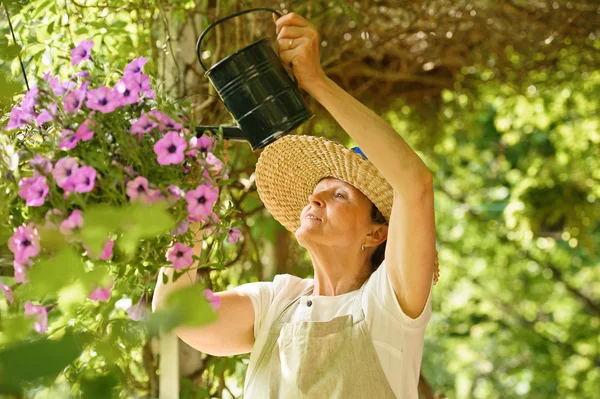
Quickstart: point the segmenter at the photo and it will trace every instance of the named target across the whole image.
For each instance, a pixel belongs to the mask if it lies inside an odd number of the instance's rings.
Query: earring
[[[365,244],[363,243],[361,247],[362,251],[365,251]]]

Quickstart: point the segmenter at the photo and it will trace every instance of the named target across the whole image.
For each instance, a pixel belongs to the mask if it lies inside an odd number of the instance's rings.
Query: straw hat
[[[350,149],[325,138],[305,135],[286,135],[269,145],[262,151],[256,166],[256,183],[259,196],[267,209],[287,230],[294,233],[301,226],[300,215],[302,210],[308,203],[308,197],[322,178],[333,177],[342,180],[358,189],[372,201],[389,223],[393,200],[393,189],[376,168],[357,147]]]

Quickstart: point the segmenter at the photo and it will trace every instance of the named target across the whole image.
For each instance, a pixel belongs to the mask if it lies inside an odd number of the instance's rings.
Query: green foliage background
[[[175,99],[199,94],[199,121],[226,124],[230,115],[207,94],[213,93],[191,58],[193,39],[215,18],[250,6],[284,7],[310,17],[330,45],[323,46],[323,63],[331,76],[354,95],[380,112],[423,158],[435,176],[435,202],[441,277],[433,292],[434,315],[426,334],[420,391],[422,397],[475,398],[592,398],[600,385],[600,123],[598,103],[600,96],[600,11],[590,2],[541,2],[536,10],[521,2],[457,2],[433,1],[416,9],[402,3],[334,1],[286,2],[250,1],[70,0],[7,1],[19,46],[14,46],[6,20],[0,20],[0,107],[9,112],[14,94],[24,89],[17,53],[19,47],[30,81],[49,70],[60,75],[75,44],[84,39],[100,38],[102,44],[93,49],[112,61],[106,67],[121,67],[137,56],[149,57],[148,73],[159,77]],[[218,291],[249,281],[270,280],[275,273],[311,274],[311,263],[302,249],[264,210],[253,185],[252,174],[257,157],[244,143],[229,148],[233,182],[227,189],[243,220],[244,243],[237,252],[217,255],[213,270],[200,273],[202,282]],[[68,391],[75,374],[91,376],[104,367],[104,358],[114,363],[132,385],[120,395],[156,396],[156,356],[144,334],[116,321],[106,333],[92,333],[88,339],[101,339],[97,355],[86,354],[54,384],[51,393],[31,392],[31,397],[57,397]],[[203,355],[195,370],[182,377],[182,398],[230,397],[240,391],[247,357],[219,358]],[[250,42],[252,36],[274,36],[269,21],[256,17],[248,24],[228,22],[207,45],[211,62]],[[317,116],[299,132],[326,136],[350,145],[349,137],[313,102]],[[394,59],[392,50],[372,45],[360,32],[393,32],[393,48],[411,50]],[[463,34],[473,38],[460,53],[450,53],[451,44],[441,41]],[[513,25],[505,36],[488,33],[487,28],[510,20]],[[138,349],[127,351],[112,343],[122,340]],[[0,193],[0,217],[8,217],[7,213]],[[97,316],[92,309],[81,317],[94,321]],[[379,72],[364,71],[366,65],[375,65]],[[416,42],[429,45],[419,54]],[[436,25],[418,24],[423,20],[436,21]],[[10,232],[0,232],[4,244]]]

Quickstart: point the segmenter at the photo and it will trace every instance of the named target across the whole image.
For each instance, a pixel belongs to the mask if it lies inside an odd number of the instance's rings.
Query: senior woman
[[[318,33],[307,20],[292,12],[276,20],[280,58],[292,67],[299,85],[324,106],[360,147],[349,149],[323,138],[306,136],[285,136],[267,147],[261,154],[256,169],[256,182],[259,195],[270,213],[289,230],[309,253],[314,267],[314,279],[303,279],[289,275],[277,275],[273,282],[250,283],[217,294],[221,299],[218,322],[199,328],[181,327],[175,331],[181,339],[202,352],[224,356],[251,352],[245,387],[245,398],[416,398],[425,329],[431,316],[431,293],[438,276],[433,199],[432,176],[420,158],[387,123],[327,78],[320,64]],[[165,285],[159,275],[152,308],[159,307],[168,292],[195,280],[195,271],[189,271],[187,277]],[[172,274],[172,270],[162,268],[161,273]]]

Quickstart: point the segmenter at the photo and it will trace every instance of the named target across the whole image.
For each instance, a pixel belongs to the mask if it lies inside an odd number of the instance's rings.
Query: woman
[[[276,20],[280,58],[292,67],[299,85],[325,107],[360,147],[350,150],[323,138],[304,136],[285,136],[269,146],[262,152],[256,168],[256,182],[259,194],[267,209],[291,232],[310,255],[314,268],[314,279],[302,279],[288,275],[277,275],[273,282],[251,283],[217,294],[221,299],[218,322],[202,328],[179,328],[176,332],[180,338],[200,351],[215,355],[251,354],[245,385],[245,398],[416,398],[425,329],[431,315],[431,290],[438,277],[433,204],[432,176],[420,158],[389,125],[327,78],[320,65],[318,33],[308,21],[293,12]],[[164,285],[159,275],[153,306],[158,307],[167,293],[194,280],[196,271],[188,271],[189,277]],[[172,274],[172,270],[162,269],[162,273]]]

